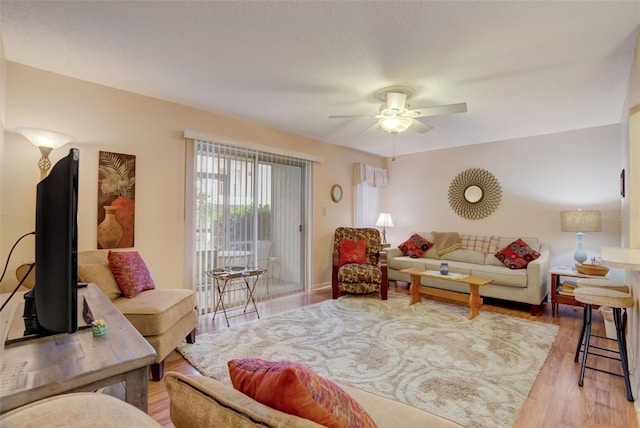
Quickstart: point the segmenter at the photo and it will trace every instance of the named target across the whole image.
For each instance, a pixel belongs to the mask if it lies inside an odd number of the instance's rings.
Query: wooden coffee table
[[[3,345],[16,312],[19,318],[22,312],[23,293],[16,294],[0,315],[0,333],[3,341],[0,345],[0,414],[4,412],[43,398],[68,392],[93,391],[105,386],[125,382],[125,401],[146,412],[148,404],[148,365],[155,362],[156,351],[94,283],[85,288],[78,290],[78,304],[81,309],[85,296],[95,319],[105,319],[108,328],[105,337],[93,337],[90,329],[83,329],[71,334],[59,334],[7,345]],[[0,301],[5,301],[9,294],[1,294]],[[85,324],[80,316],[78,325]]]
[[[469,303],[469,320],[473,319],[479,314],[480,306],[482,303],[482,299],[479,294],[479,287],[491,283],[493,279],[470,276],[466,276],[461,278],[457,278],[453,275],[448,275],[432,274],[421,268],[410,268],[399,271],[410,275],[412,280],[410,290],[411,296],[410,305],[414,304],[421,301],[421,295],[429,295],[438,297],[442,297],[458,301]],[[470,290],[469,297],[464,293],[423,286],[420,281],[420,277],[429,277],[467,284]]]

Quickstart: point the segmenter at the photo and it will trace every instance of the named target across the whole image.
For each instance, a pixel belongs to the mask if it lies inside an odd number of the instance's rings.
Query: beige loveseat
[[[450,272],[482,277],[491,278],[494,282],[480,288],[481,296],[522,303],[531,304],[531,314],[537,314],[548,294],[548,277],[550,253],[549,247],[533,237],[501,237],[474,236],[470,239],[488,242],[493,238],[491,251],[486,251],[461,248],[442,255],[438,254],[439,249],[435,245],[427,250],[420,258],[406,257],[398,247],[387,248],[388,279],[395,281],[411,282],[410,275],[399,272],[403,269],[416,267],[426,270],[439,270],[442,262],[446,262]],[[527,267],[522,269],[508,269],[495,255],[495,249],[502,249],[519,238],[525,241],[533,249],[540,253],[540,257],[529,263]],[[469,293],[467,285],[435,278],[421,277],[421,283],[426,286],[459,292]],[[435,239],[432,234],[427,232],[417,232],[421,236],[434,244]]]
[[[96,283],[105,294],[149,343],[155,350],[157,354],[156,362],[151,365],[151,378],[155,381],[162,380],[164,373],[164,360],[184,338],[190,343],[195,342],[195,330],[197,322],[196,301],[195,294],[192,290],[180,289],[155,289],[142,292],[132,298],[123,297],[108,264],[108,250],[93,250],[78,252],[78,277],[81,282]]]
[[[321,425],[304,418],[284,413],[262,404],[214,379],[198,375],[185,375],[169,371],[165,377],[165,381],[170,397],[170,415],[175,428],[209,427],[242,428],[260,427],[289,428],[304,428],[321,427]],[[342,389],[346,392],[364,408],[380,428],[410,428],[421,427],[458,428],[462,426],[447,419],[402,403],[351,387],[341,385]]]

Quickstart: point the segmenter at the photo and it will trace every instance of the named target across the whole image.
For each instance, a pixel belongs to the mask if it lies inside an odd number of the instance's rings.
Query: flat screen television
[[[25,336],[44,336],[59,333],[73,333],[78,329],[77,290],[77,246],[78,238],[77,221],[78,199],[79,149],[70,149],[69,154],[58,161],[50,171],[49,175],[37,185],[35,232],[35,286],[24,296],[25,304],[23,316],[25,327]]]

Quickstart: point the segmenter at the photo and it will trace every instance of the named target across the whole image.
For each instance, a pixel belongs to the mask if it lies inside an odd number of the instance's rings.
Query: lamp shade
[[[575,210],[573,211],[565,211],[561,212],[561,232],[601,232],[601,212],[596,210]]]
[[[394,226],[390,213],[381,213],[378,218],[377,223],[376,221],[376,226],[381,227],[394,227]]]
[[[14,132],[22,134],[26,138],[33,144],[38,147],[47,147],[52,149],[56,149],[76,139],[72,136],[57,132],[44,129],[24,127],[14,128]]]
[[[411,125],[413,123],[411,118],[401,117],[391,116],[393,117],[384,118],[380,119],[378,123],[382,129],[392,134],[400,133],[406,131]]]

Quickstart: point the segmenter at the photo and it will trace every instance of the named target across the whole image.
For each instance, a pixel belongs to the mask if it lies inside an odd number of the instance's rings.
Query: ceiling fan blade
[[[406,102],[407,95],[403,93],[397,92],[389,92],[386,94],[387,98],[387,109],[394,110],[400,112],[404,110]]]
[[[457,104],[453,104],[436,106],[413,109],[407,112],[406,116],[412,117],[412,118],[444,115],[467,112],[467,103],[459,103]]]
[[[422,122],[418,120],[413,120],[412,123],[411,129],[420,133],[425,133],[433,129],[433,126],[430,125]]]
[[[329,116],[329,118],[379,118],[382,116],[376,115],[332,115],[334,116]]]

